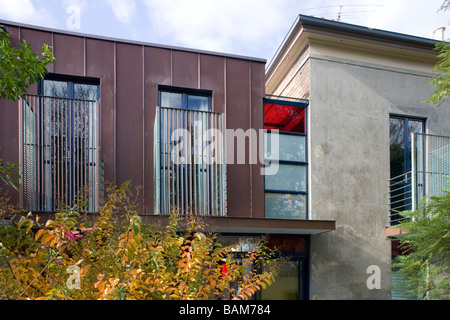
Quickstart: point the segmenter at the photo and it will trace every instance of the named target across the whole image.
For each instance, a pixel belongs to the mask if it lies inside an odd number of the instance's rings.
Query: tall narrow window
[[[225,215],[225,168],[223,147],[224,131],[223,114],[211,112],[211,93],[192,91],[182,91],[174,89],[161,89],[159,93],[159,104],[155,121],[155,174],[156,178],[155,197],[155,213],[160,214],[169,214],[174,210],[184,213],[191,213],[197,215]]]
[[[23,170],[22,174],[23,202],[26,209],[34,211],[55,211],[63,205],[72,205],[77,196],[82,195],[88,199],[88,209],[91,213],[97,210],[99,198],[99,170],[98,97],[98,85],[71,81],[51,80],[42,80],[39,96],[25,95],[22,101],[22,143],[23,147],[22,158]]]
[[[413,178],[412,173],[412,133],[417,133],[421,134],[425,132],[425,121],[421,119],[409,118],[410,117],[390,116],[390,179],[389,190],[390,224],[396,224],[402,217],[398,212],[412,209],[413,203],[412,182]],[[423,184],[417,184],[417,188],[423,188]]]
[[[303,101],[289,101],[270,99],[265,99],[264,104],[264,127],[267,131],[265,136],[266,138],[265,161],[278,161],[278,169],[277,173],[272,175],[265,174],[265,215],[267,218],[296,219],[307,219],[307,170],[306,109],[307,103]],[[277,144],[271,144],[271,135],[274,129],[279,130],[279,138]]]

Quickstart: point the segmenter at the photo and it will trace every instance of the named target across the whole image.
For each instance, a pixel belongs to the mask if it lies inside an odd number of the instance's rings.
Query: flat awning
[[[257,234],[267,234],[316,235],[336,230],[335,221],[323,220],[302,220],[280,219],[254,218],[232,217],[209,217],[201,216],[200,221],[206,225],[206,231],[221,233],[234,233]],[[158,216],[142,216],[142,218],[145,222],[149,223],[158,221],[165,224],[169,217],[160,215]]]

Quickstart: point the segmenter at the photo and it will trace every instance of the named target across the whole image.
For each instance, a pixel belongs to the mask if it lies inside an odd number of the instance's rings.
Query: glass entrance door
[[[261,291],[259,298],[261,300],[307,300],[306,293],[306,259],[304,258],[290,257],[290,259],[282,269],[275,279],[274,283],[267,288]]]

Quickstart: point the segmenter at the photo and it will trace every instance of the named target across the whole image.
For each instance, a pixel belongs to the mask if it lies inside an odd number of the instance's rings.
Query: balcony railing
[[[21,101],[20,115],[21,137],[21,196],[23,205],[26,210],[54,212],[64,205],[72,205],[77,196],[82,195],[88,199],[88,212],[96,212],[99,206],[100,184],[99,137],[98,130],[99,126],[98,105],[97,101],[30,95],[25,95]]]
[[[407,172],[407,173],[400,175],[389,180],[389,223],[391,226],[399,223],[399,222],[405,218],[399,213],[405,211],[409,211],[412,209],[413,197],[413,192],[412,183],[411,172]]]
[[[429,197],[439,195],[448,183],[450,176],[450,137],[423,134],[413,133],[411,140],[411,168],[412,170],[389,180],[389,222],[391,226],[398,224],[404,217],[399,213],[403,211],[413,211],[417,209],[421,200],[425,197]]]
[[[224,216],[226,212],[225,164],[224,139],[224,123],[223,114],[218,113],[158,107],[155,120],[155,208],[155,214],[170,214],[174,209],[183,214],[188,213],[205,216]]]

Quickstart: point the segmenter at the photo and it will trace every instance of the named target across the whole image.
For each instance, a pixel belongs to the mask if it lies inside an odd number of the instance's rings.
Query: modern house
[[[398,253],[395,241],[388,241],[386,235],[395,237],[395,230],[385,227],[395,225],[398,211],[409,210],[423,197],[440,191],[450,175],[450,107],[447,103],[438,108],[424,102],[434,89],[427,85],[431,71],[437,60],[437,53],[432,50],[438,41],[300,15],[292,27],[266,71],[266,94],[286,96],[308,99],[309,195],[309,219],[336,221],[336,231],[313,237],[311,243],[311,299],[335,298],[354,299],[390,298],[390,274],[391,256]],[[366,290],[367,268],[373,264],[381,269],[381,289]]]
[[[262,59],[94,36],[1,21],[14,43],[26,40],[36,52],[44,43],[52,46],[56,62],[45,79],[31,88],[19,102],[0,101],[0,158],[20,164],[21,186],[19,193],[11,190],[12,200],[30,211],[46,215],[56,211],[60,204],[70,204],[82,190],[89,194],[89,211],[95,214],[101,204],[104,186],[107,181],[117,184],[130,180],[133,185],[142,187],[141,212],[144,222],[163,221],[173,208],[204,217],[211,228],[222,235],[223,241],[238,242],[243,251],[254,241],[267,236],[269,244],[291,258],[290,263],[274,284],[257,297],[263,299],[390,299],[391,242],[385,234],[389,222],[389,180],[396,175],[426,171],[424,157],[411,168],[410,149],[420,141],[425,141],[431,135],[450,135],[450,109],[446,106],[435,108],[421,102],[433,91],[426,83],[438,58],[433,49],[436,41],[299,15],[270,64]],[[367,285],[371,265],[379,268],[380,287],[373,288]],[[393,157],[394,144],[403,151],[403,157]],[[410,144],[410,131],[421,134]],[[419,174],[409,174],[414,177],[408,190],[412,190]]]

